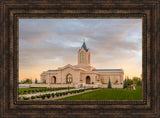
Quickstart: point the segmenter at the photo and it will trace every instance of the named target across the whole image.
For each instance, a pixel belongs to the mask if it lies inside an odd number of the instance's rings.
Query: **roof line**
[[[56,70],[47,70],[50,71],[58,71]]]
[[[94,69],[91,71],[123,71],[123,69]]]

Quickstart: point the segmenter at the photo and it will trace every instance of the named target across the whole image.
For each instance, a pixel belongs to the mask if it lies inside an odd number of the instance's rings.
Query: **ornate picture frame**
[[[32,1],[28,0],[0,0],[0,41],[0,76],[1,80],[0,85],[0,117],[68,117],[133,117],[160,117],[159,110],[160,93],[159,89],[160,81],[160,53],[159,20],[160,22],[159,16],[160,12],[159,7],[160,5],[158,0],[135,1],[129,0],[122,1],[116,0],[115,1],[109,0],[92,1],[68,0],[69,1],[62,0],[58,1],[42,0],[41,1],[37,0]],[[19,48],[18,39],[18,18],[142,18],[142,70],[143,100],[111,100],[97,101],[93,100],[87,101],[18,101],[17,90],[18,92],[18,52]]]

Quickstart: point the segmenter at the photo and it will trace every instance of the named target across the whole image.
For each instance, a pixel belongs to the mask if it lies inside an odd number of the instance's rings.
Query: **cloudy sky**
[[[68,64],[76,65],[78,62],[78,57],[77,52],[81,47],[83,42],[83,38],[85,38],[87,47],[91,52],[91,65],[98,69],[118,69],[122,68],[124,70],[125,76],[133,77],[134,76],[140,76],[142,72],[142,19],[19,19],[19,79],[31,78],[34,80],[35,78],[40,79],[40,74],[44,71],[55,69],[62,67]]]

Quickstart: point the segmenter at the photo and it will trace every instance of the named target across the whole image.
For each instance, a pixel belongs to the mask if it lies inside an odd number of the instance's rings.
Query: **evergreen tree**
[[[125,78],[123,88],[127,88],[127,82]]]
[[[111,85],[110,79],[109,77],[108,88],[112,88]]]
[[[36,85],[38,82],[38,80],[36,78],[35,81]]]

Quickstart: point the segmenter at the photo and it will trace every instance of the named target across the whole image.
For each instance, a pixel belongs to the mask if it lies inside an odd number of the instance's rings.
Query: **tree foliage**
[[[127,85],[129,85],[133,84],[133,81],[131,79],[127,79]]]
[[[37,77],[35,80],[36,85],[38,82]]]
[[[19,84],[32,84],[32,80],[28,78],[24,80],[23,79],[20,83],[19,81]]]
[[[108,88],[112,88],[111,83],[109,78],[108,87]]]
[[[127,82],[125,78],[123,88],[127,88]]]
[[[124,81],[124,88],[127,86],[129,86],[133,84],[135,84],[141,86],[142,86],[142,79],[141,81],[140,77],[136,77],[136,76],[131,79],[130,80],[128,76],[127,76]]]
[[[133,77],[133,84],[140,85],[142,85],[142,80],[138,77]]]

